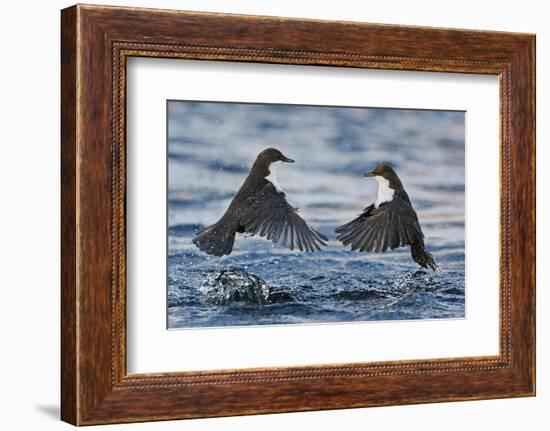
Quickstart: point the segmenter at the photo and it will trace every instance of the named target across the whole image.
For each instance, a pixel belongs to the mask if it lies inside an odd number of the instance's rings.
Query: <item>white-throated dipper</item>
[[[308,226],[304,220],[298,215],[297,210],[288,203],[275,175],[276,168],[280,162],[292,163],[295,161],[283,155],[278,149],[268,148],[258,154],[248,176],[234,197],[225,213],[218,222],[197,232],[193,242],[198,248],[208,254],[218,256],[229,255],[232,251],[236,233],[246,233],[260,236],[294,250],[295,246],[301,251],[309,251],[320,250],[320,245],[326,245],[327,237]]]
[[[399,177],[393,168],[386,164],[380,164],[371,172],[367,172],[363,176],[372,177],[378,181],[378,192],[376,201],[364,209],[360,215],[350,222],[339,227],[334,231],[338,234],[337,239],[345,245],[351,245],[351,250],[357,250],[363,252],[384,252],[388,250],[406,246],[410,246],[412,259],[423,267],[435,270],[437,266],[433,257],[426,249],[424,243],[424,235],[420,226],[417,215]]]

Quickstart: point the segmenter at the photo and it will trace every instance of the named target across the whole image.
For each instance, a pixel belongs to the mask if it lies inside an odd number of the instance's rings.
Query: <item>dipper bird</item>
[[[216,256],[229,255],[232,251],[236,233],[247,233],[251,235],[258,235],[293,250],[296,246],[300,251],[309,251],[320,250],[320,245],[326,245],[327,237],[308,226],[304,220],[298,215],[297,210],[288,203],[275,175],[276,168],[282,162],[293,163],[293,160],[283,155],[278,149],[268,148],[258,154],[248,176],[234,197],[225,213],[218,222],[197,232],[193,242],[198,248],[208,254]]]
[[[409,245],[411,249],[412,259],[422,267],[435,270],[437,266],[433,257],[426,249],[424,243],[424,235],[420,226],[417,215],[399,177],[393,168],[386,164],[380,164],[371,172],[364,173],[365,177],[373,177],[378,183],[377,201],[364,209],[360,215],[350,222],[339,227],[334,231],[338,234],[337,239],[345,245],[351,245],[351,250],[357,250],[363,252],[381,252]]]

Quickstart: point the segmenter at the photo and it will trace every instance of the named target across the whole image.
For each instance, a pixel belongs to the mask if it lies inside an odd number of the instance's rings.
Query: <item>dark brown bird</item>
[[[295,161],[283,155],[278,149],[269,148],[258,154],[248,176],[234,197],[225,213],[218,222],[197,232],[193,242],[198,248],[208,254],[217,256],[228,255],[232,252],[236,233],[246,233],[260,236],[294,250],[295,246],[301,251],[310,251],[320,250],[322,245],[326,245],[327,237],[308,226],[293,207],[287,202],[285,194],[281,189],[275,175],[275,169],[280,162],[292,163]]]
[[[334,231],[338,234],[337,239],[347,246],[351,244],[351,250],[357,250],[363,252],[386,252],[387,250],[407,246],[411,246],[411,255],[414,261],[423,267],[435,270],[437,266],[433,257],[424,246],[424,235],[420,226],[417,215],[399,177],[393,168],[386,164],[380,164],[371,172],[367,172],[363,176],[372,177],[378,181],[378,193],[376,202],[365,208],[359,216],[350,222],[339,227]]]

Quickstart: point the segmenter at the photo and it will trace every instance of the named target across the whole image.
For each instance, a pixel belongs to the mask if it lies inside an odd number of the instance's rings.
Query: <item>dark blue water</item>
[[[464,113],[456,112],[207,103],[191,102],[169,102],[169,143],[168,327],[172,328],[301,323],[451,318],[463,318],[465,309],[464,212]],[[191,241],[196,231],[215,222],[223,213],[244,179],[258,152],[273,145],[295,160],[295,164],[282,166],[276,175],[290,203],[300,208],[300,214],[312,226],[330,238],[329,246],[317,253],[292,252],[261,238],[238,236],[232,255],[221,258],[208,256],[194,247]],[[408,247],[381,254],[351,252],[335,241],[334,228],[350,220],[376,199],[375,181],[360,176],[379,161],[391,161],[400,176],[418,213],[428,246],[439,266],[438,272],[424,271],[412,261]]]

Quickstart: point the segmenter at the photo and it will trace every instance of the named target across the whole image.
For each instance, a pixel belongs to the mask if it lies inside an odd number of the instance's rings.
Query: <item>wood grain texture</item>
[[[77,35],[76,16],[76,9],[72,8],[62,14],[61,29],[61,206],[61,253],[62,257],[61,276],[61,311],[62,315],[61,338],[61,417],[66,421],[73,423],[77,422],[78,397],[77,392],[77,320],[76,275],[76,214],[77,210],[76,199],[76,78],[77,51],[76,46]]]
[[[78,5],[62,11],[62,420],[78,425],[182,418],[295,411],[533,395],[535,390],[535,188],[534,98],[535,40],[533,35],[230,15]],[[500,76],[501,134],[501,211],[500,354],[495,357],[442,358],[429,360],[256,369],[127,375],[125,341],[126,271],[125,250],[126,58],[133,56],[370,68],[494,74]]]

